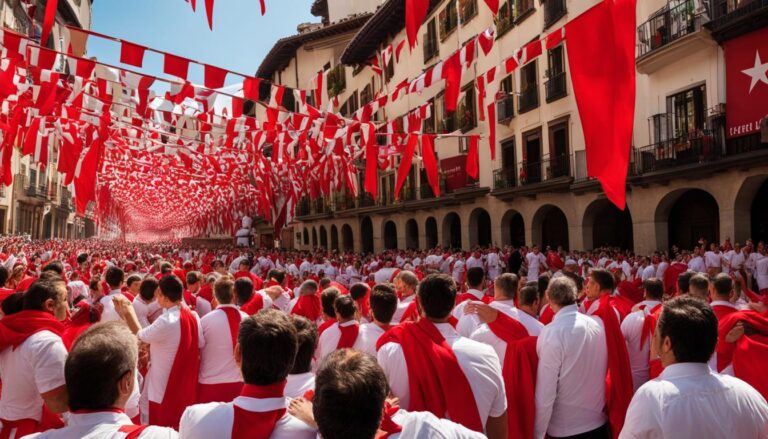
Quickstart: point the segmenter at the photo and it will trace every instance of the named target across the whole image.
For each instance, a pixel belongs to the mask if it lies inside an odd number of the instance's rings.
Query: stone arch
[[[389,220],[384,222],[383,229],[384,248],[388,250],[396,249],[398,248],[397,233],[397,227],[394,221]]]
[[[532,225],[532,240],[534,245],[540,245],[543,249],[548,246],[553,248],[562,247],[565,249],[569,249],[569,238],[568,223],[566,215],[559,207],[549,204],[539,208],[533,218]]]
[[[437,247],[439,243],[438,238],[438,231],[436,219],[433,217],[428,217],[426,221],[425,226],[426,247],[429,249]]]
[[[308,246],[310,244],[309,233],[307,228],[305,227],[303,230],[303,244],[304,246]]]
[[[332,225],[331,228],[331,249],[334,250],[339,250],[339,236],[338,229],[336,225]]]
[[[470,249],[479,246],[484,247],[492,245],[492,234],[491,219],[489,213],[483,208],[476,208],[471,212],[469,220],[469,229]]]
[[[624,211],[619,210],[615,205],[606,199],[599,199],[594,201],[586,208],[582,222],[583,243],[584,249],[592,249],[602,247],[616,247],[626,250],[634,250],[634,241],[632,217],[628,206]]]
[[[317,230],[314,226],[312,229],[312,248],[315,249],[318,247],[318,237]]]
[[[768,175],[763,174],[750,177],[743,182],[736,196],[734,206],[734,214],[735,236],[731,237],[737,242],[744,244],[747,239],[751,238],[755,244],[761,241],[768,242]]]
[[[327,231],[324,225],[321,225],[319,234],[320,244],[321,247],[327,250],[328,248],[328,236]]]
[[[697,245],[699,239],[703,238],[710,242],[720,242],[720,225],[719,206],[715,198],[709,192],[699,189],[683,188],[671,192],[662,198],[656,208],[655,219],[657,242],[657,249],[670,249],[674,244],[683,249],[691,249]]]
[[[405,238],[406,236],[406,249],[419,249],[419,233],[418,224],[415,219],[409,219],[406,223]]]
[[[517,247],[524,246],[526,242],[525,239],[525,226],[524,219],[521,213],[513,209],[511,209],[506,212],[502,218],[501,226],[502,244],[505,245],[511,245]]]
[[[361,238],[362,248],[363,252],[368,253],[373,253],[374,249],[374,241],[373,224],[371,218],[366,216],[362,219],[361,224]]]
[[[348,224],[344,224],[341,229],[341,233],[342,251],[354,251],[354,240],[352,228]]]
[[[442,225],[443,246],[447,248],[455,248],[459,249],[462,248],[461,227],[461,218],[457,213],[451,212],[444,217]]]

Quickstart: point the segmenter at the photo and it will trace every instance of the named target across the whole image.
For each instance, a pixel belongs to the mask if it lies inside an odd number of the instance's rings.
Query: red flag
[[[316,80],[315,101],[315,107],[320,108],[322,104],[322,91],[323,87],[324,71],[322,70],[318,72]]]
[[[41,35],[40,45],[44,46],[46,45],[50,34],[53,28],[55,21],[55,17],[57,9],[58,0],[47,0],[46,5],[45,13]]]
[[[496,126],[497,122],[496,117],[496,102],[491,102],[488,106],[487,110],[488,110],[489,136],[489,143],[491,160],[495,160],[496,154]]]
[[[261,14],[263,16],[265,15],[266,9],[265,0],[260,0],[260,4]]]
[[[405,181],[409,175],[416,146],[419,140],[418,135],[410,133],[406,147],[402,154],[399,168],[398,168],[396,185],[395,190],[395,199],[400,200],[400,192]]]
[[[378,173],[377,169],[378,159],[378,145],[376,144],[375,133],[375,128],[373,124],[368,124],[360,129],[364,130],[363,136],[366,140],[366,163],[364,189],[372,195],[375,200],[377,198],[378,184]]]
[[[130,65],[141,68],[143,65],[143,59],[145,52],[145,47],[140,46],[135,44],[124,41],[121,41],[121,49],[120,62],[124,64]]]
[[[426,171],[427,179],[435,197],[440,197],[440,190],[439,179],[436,156],[435,155],[432,135],[422,135],[422,154],[423,164]]]
[[[226,70],[213,66],[209,65],[205,65],[204,70],[204,83],[206,88],[212,89],[216,89],[220,88],[224,86],[226,77],[228,72]]]
[[[529,43],[524,47],[525,53],[525,59],[524,64],[528,62],[541,55],[542,51],[542,47],[541,40],[537,39]]]
[[[413,49],[416,45],[418,37],[418,31],[426,16],[430,0],[405,0],[406,10],[406,19],[405,17],[407,38],[411,49]]]
[[[447,112],[450,113],[455,111],[457,107],[461,88],[461,77],[462,69],[460,57],[460,52],[456,52],[444,62],[442,70],[443,77],[445,80],[445,90],[444,94],[445,106]]]
[[[259,91],[261,80],[258,78],[245,78],[243,85],[244,98],[255,101],[259,100]]]
[[[209,27],[212,31],[213,14],[214,0],[205,0],[206,11]]]
[[[178,77],[187,80],[188,69],[190,60],[166,53],[164,57],[164,73]]]
[[[498,13],[499,7],[499,0],[485,0],[485,2],[491,11],[494,16]]]
[[[470,143],[467,157],[466,172],[468,176],[476,180],[477,180],[479,173],[479,152],[478,150],[479,136],[473,135],[468,138]]]
[[[568,57],[575,97],[582,121],[586,147],[588,175],[599,180],[608,199],[623,211],[626,204],[626,181],[632,137],[636,88],[635,75],[635,28],[636,0],[605,0],[568,23],[565,28],[568,38]],[[594,57],[596,53],[602,54],[599,58]]]

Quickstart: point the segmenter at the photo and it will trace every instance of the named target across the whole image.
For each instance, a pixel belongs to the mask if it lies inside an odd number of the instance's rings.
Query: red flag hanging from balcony
[[[212,30],[213,16],[214,0],[205,0],[205,2],[207,18],[210,30]]]
[[[422,158],[428,181],[435,197],[440,197],[439,173],[438,172],[437,161],[434,150],[434,135],[425,134],[421,136],[422,144]]]
[[[418,39],[418,30],[426,17],[429,5],[429,0],[405,0],[406,8],[405,14],[406,30],[407,37],[411,50],[415,47]]]
[[[58,0],[47,0],[42,30],[41,33],[41,40],[40,45],[45,46],[47,42],[54,25],[56,12],[57,8]]]
[[[485,2],[488,7],[491,11],[494,16],[497,15],[499,8],[499,0],[485,0]]]
[[[468,151],[466,167],[466,171],[467,175],[475,180],[477,180],[479,176],[479,136],[475,135],[469,136],[469,147]]]
[[[402,187],[410,172],[414,153],[420,137],[416,134],[409,134],[408,142],[402,154],[399,168],[398,168],[396,185],[395,190],[395,199],[399,200]]]
[[[608,199],[623,211],[626,205],[626,181],[633,127],[635,99],[635,28],[636,0],[606,0],[566,24],[568,58],[572,82],[585,137],[588,175],[599,180]],[[596,52],[602,56],[595,57]]]

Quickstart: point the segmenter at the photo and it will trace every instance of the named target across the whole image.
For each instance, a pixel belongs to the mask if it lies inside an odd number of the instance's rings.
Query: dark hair
[[[3,314],[7,316],[10,315],[15,314],[23,310],[24,292],[16,292],[7,297],[2,301],[1,307]]]
[[[537,282],[537,287],[541,298],[542,296],[546,291],[548,289],[551,278],[548,274],[543,274],[545,275],[540,275],[536,282]]]
[[[155,296],[155,292],[159,286],[159,283],[157,279],[151,276],[149,276],[143,280],[140,286],[139,293],[140,297],[146,301],[152,301]]]
[[[714,290],[718,297],[718,298],[723,298],[727,300],[731,294],[733,290],[733,281],[730,276],[724,273],[719,273],[715,278],[713,282]]]
[[[115,266],[110,266],[106,271],[104,279],[111,288],[119,288],[124,280],[124,274],[123,270]]]
[[[422,309],[428,318],[442,319],[447,317],[453,309],[455,304],[457,292],[457,288],[453,278],[446,274],[437,274],[428,276],[420,283],[418,291],[418,296]]]
[[[321,294],[321,301],[323,313],[328,316],[335,316],[335,310],[334,305],[336,298],[340,295],[340,291],[337,288],[333,287],[324,290]]]
[[[497,288],[501,290],[504,296],[509,299],[516,299],[519,282],[519,278],[515,274],[509,273],[504,273],[496,278],[494,285]]]
[[[9,272],[7,268],[5,266],[1,265],[0,266],[0,288],[4,288],[9,276]]]
[[[687,271],[682,273],[678,275],[677,284],[678,288],[681,294],[689,294],[689,286],[691,278],[694,276],[694,272]]]
[[[577,288],[578,291],[582,291],[584,284],[584,279],[580,276],[575,273],[567,271],[562,271],[562,274],[567,277],[571,279],[576,284]]]
[[[646,293],[646,295],[649,299],[658,300],[663,299],[664,291],[664,285],[662,280],[655,278],[650,278],[645,281],[643,285]]]
[[[528,306],[533,305],[535,301],[540,299],[539,293],[537,287],[533,286],[526,286],[521,289],[518,301],[520,305]]]
[[[325,278],[320,279],[319,283],[321,288],[325,289],[328,288],[331,283],[331,280],[328,278],[323,277]]]
[[[335,299],[334,304],[334,309],[335,313],[339,315],[343,319],[350,319],[354,318],[356,309],[357,309],[355,301],[348,295],[340,295]]]
[[[706,303],[698,299],[690,297],[678,297],[666,303],[658,320],[658,330],[661,337],[669,337],[674,355],[677,363],[707,363],[715,350],[718,337],[718,321],[711,307]]]
[[[49,299],[53,299],[54,303],[59,303],[61,297],[59,294],[58,286],[64,283],[63,278],[56,276],[40,276],[42,277],[32,283],[24,295],[23,302],[23,310],[28,310],[43,311],[45,302]]]
[[[599,285],[600,291],[613,291],[615,287],[615,279],[612,273],[605,269],[597,268],[592,270],[590,274],[590,278]]]
[[[482,268],[478,267],[472,267],[467,270],[467,285],[470,287],[482,287],[483,282],[485,277],[485,272]]]
[[[53,261],[44,266],[41,271],[44,272],[54,272],[59,275],[62,276],[64,273],[64,268],[63,264],[59,261]]]
[[[295,363],[293,368],[290,374],[300,374],[310,372],[312,360],[318,343],[318,333],[317,326],[304,317],[296,315],[291,316],[297,333],[298,347]]]
[[[238,264],[238,268],[242,265],[246,265],[249,269],[252,267],[252,263],[250,259],[247,257],[243,257]]]
[[[88,258],[88,254],[86,253],[82,253],[77,256],[77,263],[80,264],[87,262]]]
[[[278,269],[273,269],[268,272],[267,278],[268,276],[268,279],[273,279],[280,284],[284,282],[286,274],[284,270]]]
[[[67,357],[64,371],[70,410],[99,410],[112,408],[119,396],[118,383],[126,374],[136,370],[138,354],[138,347],[132,334],[122,322],[109,322],[94,325],[78,337]]]
[[[388,284],[375,285],[371,293],[370,300],[370,305],[373,316],[376,321],[386,324],[390,323],[397,309],[398,299],[395,290]]]
[[[296,329],[293,322],[289,316],[280,311],[268,309],[261,311],[253,316],[243,319],[240,325],[238,337],[238,342],[242,359],[241,368],[243,379],[246,384],[265,386],[278,383],[284,380],[293,368],[297,354],[298,340]]]
[[[368,294],[370,288],[367,284],[360,282],[361,283],[356,283],[352,285],[349,289],[349,294],[354,300],[358,300],[364,298],[366,294]]]
[[[161,274],[167,274],[173,272],[173,265],[169,262],[162,262],[160,265],[160,270]]]
[[[700,293],[704,295],[708,295],[709,285],[709,279],[702,274],[694,274],[689,281],[689,294],[691,288],[695,289],[697,293]]]
[[[316,294],[318,290],[318,286],[316,282],[313,280],[306,280],[301,284],[300,289],[300,295],[312,295]],[[308,294],[303,294],[306,292]]]
[[[137,275],[132,275],[128,277],[126,281],[126,285],[129,287],[131,287],[133,283],[137,282],[141,282],[142,280],[141,276]]]
[[[241,277],[243,278],[236,279],[234,283],[235,294],[237,299],[237,304],[241,306],[247,304],[251,299],[254,293],[254,287],[253,283],[251,279],[246,277]]]
[[[99,282],[100,282],[98,278],[92,278],[89,282],[89,289],[95,291],[97,291],[99,286]]]
[[[214,295],[217,300],[220,304],[232,304],[234,297],[235,281],[234,283],[230,277],[223,277],[214,283],[213,290]],[[251,289],[253,288],[251,283]]]
[[[344,349],[330,353],[317,372],[313,402],[313,412],[321,436],[328,439],[370,439],[375,436],[381,422],[385,400],[389,391],[386,375],[373,357],[348,349]]]
[[[176,302],[180,301],[183,297],[184,286],[180,279],[174,275],[170,275],[162,278],[159,282],[159,287],[162,294],[166,297],[172,302]]]
[[[194,284],[203,280],[204,280],[202,274],[199,272],[195,271],[191,271],[186,274],[186,281],[187,285]]]

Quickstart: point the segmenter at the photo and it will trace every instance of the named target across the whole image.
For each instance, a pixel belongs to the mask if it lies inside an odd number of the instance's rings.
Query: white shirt
[[[452,314],[456,319],[460,319],[464,314],[464,310],[469,301],[465,301],[454,308]],[[474,300],[481,301],[484,296],[484,292],[474,289],[468,289],[467,293],[474,296]],[[460,332],[460,334],[464,336],[469,336]]]
[[[106,411],[86,414],[69,414],[67,427],[47,431],[42,433],[25,436],[25,439],[68,439],[72,438],[85,439],[123,439],[128,435],[118,430],[123,426],[130,426],[134,424],[126,414]],[[179,437],[178,433],[170,428],[149,426],[137,437],[141,439],[174,439]]]
[[[498,417],[505,413],[507,407],[504,384],[501,372],[501,367],[498,357],[491,347],[467,338],[461,337],[449,323],[434,324],[455,354],[460,367],[468,380],[476,402],[481,421],[485,425],[489,416]],[[409,384],[408,371],[404,355],[401,346],[395,343],[387,343],[378,351],[377,358],[387,377],[393,394],[399,398],[402,407],[408,407],[409,401]]]
[[[664,275],[666,271],[669,267],[669,263],[665,261],[663,261],[658,264],[658,267],[655,274],[655,277],[661,280],[665,279],[664,278]]]
[[[402,299],[398,302],[397,308],[393,316],[391,324],[399,324],[402,319],[404,314],[412,302],[415,300],[416,294],[413,294],[409,296]]]
[[[758,259],[756,263],[756,276],[759,290],[763,290],[768,288],[768,257],[763,257]]]
[[[744,268],[744,266],[746,259],[743,251],[739,251],[738,253],[734,252],[730,259],[730,270],[734,272]]]
[[[391,267],[384,267],[374,273],[374,280],[376,284],[383,284],[390,283],[392,279],[391,279],[396,269]]]
[[[649,264],[648,266],[644,268],[641,274],[641,278],[643,281],[648,280],[648,279],[657,277],[656,274],[656,268],[653,264]]]
[[[300,374],[289,374],[287,378],[287,383],[284,392],[286,398],[296,398],[303,397],[306,392],[315,388],[315,375],[311,372],[307,372]]]
[[[463,260],[459,259],[457,260],[456,260],[453,266],[452,276],[455,282],[460,283],[462,280],[462,273],[464,272],[465,268],[465,263]]]
[[[68,300],[72,305],[76,305],[76,303],[73,303],[74,299],[80,296],[87,298],[89,297],[89,288],[83,281],[79,280],[75,280],[68,283],[69,293]]]
[[[696,273],[703,273],[707,271],[706,266],[704,260],[701,256],[695,256],[689,261],[688,266],[690,270]]]
[[[193,294],[196,300],[196,306],[195,311],[200,318],[204,317],[212,311],[212,305],[209,301],[202,297],[196,294]]]
[[[319,363],[323,361],[325,357],[332,353],[336,350],[341,337],[341,331],[339,327],[348,327],[360,324],[355,320],[351,320],[343,323],[336,323],[327,328],[319,337],[316,358]]]
[[[113,297],[119,294],[121,294],[121,290],[117,289],[118,290],[113,290],[99,300],[103,308],[100,322],[121,321],[120,317],[117,313],[114,306]]]
[[[194,405],[187,408],[181,418],[179,432],[184,439],[209,439],[213,438],[222,439],[231,438],[231,433],[234,420],[234,405],[251,412],[266,412],[288,407],[289,398],[274,398],[260,399],[239,396],[232,403],[214,403]],[[286,413],[278,422],[270,437],[277,439],[289,438],[294,439],[316,439],[316,431],[308,426],[303,422]]]
[[[40,395],[49,392],[65,385],[64,372],[64,366],[67,356],[67,351],[60,337],[49,331],[41,331],[30,336],[20,345],[15,349],[9,347],[0,352],[0,380],[2,380],[2,395],[0,399],[0,418],[9,420],[32,419],[40,422],[42,414],[43,400]]]
[[[620,438],[678,438],[682,439],[731,438],[768,438],[768,405],[763,397],[751,386],[736,378],[715,374],[704,363],[682,363],[668,366],[658,378],[644,384],[636,393],[630,404]]]
[[[201,319],[201,326],[205,343],[200,352],[201,357],[199,375],[199,384],[218,384],[242,382],[241,373],[234,360],[234,349],[228,320],[223,308],[237,308],[233,305],[226,304],[213,311]],[[239,312],[241,320],[248,317],[245,313]]]
[[[545,256],[541,253],[536,254],[531,252],[526,255],[526,259],[528,266],[528,275],[527,277],[529,281],[534,281],[538,280],[540,274],[540,270],[542,266],[546,267],[546,260]]]
[[[180,310],[178,306],[164,310],[162,315],[150,326],[139,331],[137,335],[139,340],[150,345],[150,355],[151,361],[147,378],[149,402],[162,403],[168,380],[179,345],[181,333],[179,321],[180,317]],[[202,328],[196,314],[193,313],[198,323],[199,346],[203,348],[205,343]]]
[[[368,354],[374,357],[377,355],[376,346],[379,339],[386,331],[374,323],[361,324],[358,337],[353,347],[354,349]]]
[[[132,303],[141,327],[146,328],[162,313],[162,309],[156,299],[148,304],[144,302],[141,296],[137,296]]]
[[[600,320],[578,313],[576,305],[570,305],[559,310],[550,324],[544,327],[537,341],[537,351],[539,358],[535,395],[536,407],[535,438],[542,438],[546,433],[558,437],[570,436],[594,430],[605,424],[606,418],[603,412],[605,401],[605,382],[607,370],[607,349],[604,329]]]
[[[500,338],[496,336],[487,324],[480,324],[479,320],[476,315],[466,315],[459,323],[460,328],[464,321],[471,319],[478,322],[476,329],[471,333],[470,338],[477,341],[490,345],[498,355],[500,362],[503,367],[507,347],[507,343]],[[527,331],[529,336],[539,336],[544,325],[536,319],[520,309],[514,307],[514,300],[507,301],[493,301],[490,306],[497,309],[505,314],[521,323]]]
[[[484,264],[482,258],[483,257],[477,258],[473,255],[468,258],[466,262],[466,266],[467,270],[471,268],[478,268],[485,269]]]
[[[429,412],[407,412],[401,409],[391,418],[394,422],[402,427],[402,432],[391,435],[389,439],[484,439],[486,436],[446,419],[441,419]]]
[[[704,257],[706,265],[706,268],[720,268],[722,263],[722,258],[720,253],[716,253],[711,251],[705,253]]]
[[[642,302],[647,306],[643,309],[629,314],[621,324],[621,330],[625,340],[627,347],[632,374],[633,386],[635,391],[649,379],[649,371],[650,349],[651,340],[649,336],[641,348],[642,328],[643,328],[645,319],[660,302],[656,301],[646,301]]]

